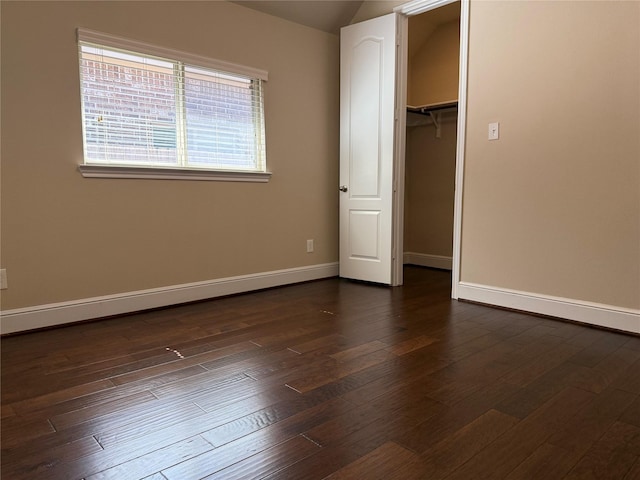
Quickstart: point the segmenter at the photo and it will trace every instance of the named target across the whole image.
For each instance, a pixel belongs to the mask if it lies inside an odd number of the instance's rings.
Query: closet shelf
[[[431,112],[440,112],[446,110],[450,110],[457,109],[458,104],[457,100],[450,101],[437,103],[419,106],[411,106],[407,105],[407,111],[409,112],[426,115],[430,115]]]
[[[430,117],[431,123],[435,126],[436,132],[436,138],[441,138],[441,126],[442,114],[445,112],[457,110],[458,103],[457,99],[452,101],[443,102],[419,106],[407,106],[407,127],[412,127],[426,125],[428,121],[423,117],[417,117],[416,120],[412,119],[410,114],[416,114]]]

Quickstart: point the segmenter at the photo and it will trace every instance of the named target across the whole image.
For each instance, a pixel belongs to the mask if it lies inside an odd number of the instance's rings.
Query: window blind
[[[262,79],[232,72],[222,71],[170,58],[97,44],[83,39],[79,32],[80,71],[82,95],[85,159],[85,164],[99,164],[202,168],[218,170],[234,170],[265,171],[264,120]]]

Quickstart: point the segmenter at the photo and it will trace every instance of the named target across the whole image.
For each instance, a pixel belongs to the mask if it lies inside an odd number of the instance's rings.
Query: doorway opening
[[[466,73],[468,5],[457,1],[448,2],[424,0],[408,4],[396,10],[404,15],[404,31],[406,42],[403,67],[399,70],[404,73],[404,91],[399,90],[399,104],[406,100],[407,114],[403,133],[405,142],[402,154],[403,167],[397,170],[404,180],[404,192],[399,200],[402,204],[402,247],[402,265],[415,265],[452,271],[452,297],[457,298],[456,288],[459,278],[459,266],[463,157],[464,121],[466,102]],[[466,20],[463,30],[463,14]]]

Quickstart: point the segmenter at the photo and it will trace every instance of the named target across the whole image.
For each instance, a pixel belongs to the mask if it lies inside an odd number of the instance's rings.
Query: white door
[[[341,59],[340,192],[340,277],[349,278],[387,284],[392,284],[393,250],[393,197],[396,76],[396,14],[391,14],[346,27],[341,30]]]

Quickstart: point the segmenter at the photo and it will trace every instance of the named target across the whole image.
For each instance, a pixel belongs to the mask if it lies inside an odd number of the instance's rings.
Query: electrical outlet
[[[8,287],[7,278],[6,269],[0,269],[0,289],[7,289]]]
[[[311,253],[314,252],[314,240],[312,239],[308,239],[306,249],[307,253]]]

